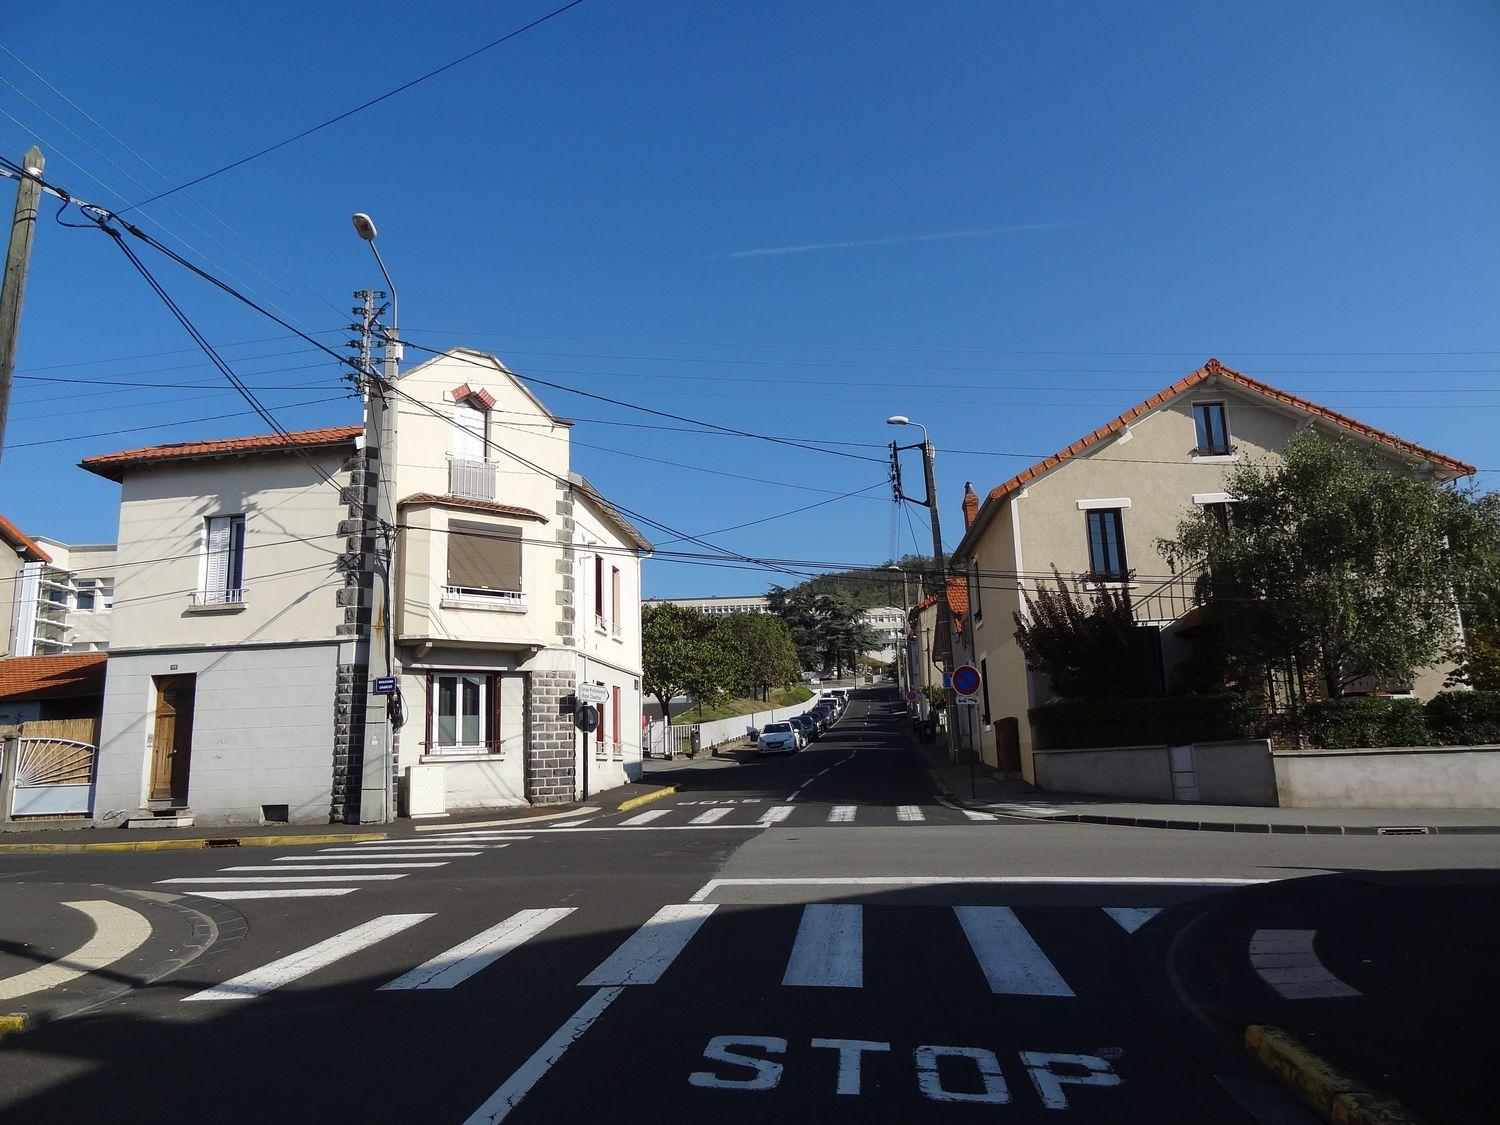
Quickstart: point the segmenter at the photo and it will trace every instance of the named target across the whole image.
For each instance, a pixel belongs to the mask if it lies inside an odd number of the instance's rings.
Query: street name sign
[[[373,682],[372,692],[375,694],[386,695],[393,695],[397,693],[397,677],[376,677]]]
[[[610,696],[608,688],[602,685],[590,684],[580,684],[575,692],[579,701],[586,703],[602,703],[607,701]]]

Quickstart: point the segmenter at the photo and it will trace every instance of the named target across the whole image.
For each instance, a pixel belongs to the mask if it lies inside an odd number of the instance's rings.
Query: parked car
[[[794,716],[789,720],[790,724],[802,734],[804,747],[809,743],[819,737],[822,732],[816,721],[807,715]]]
[[[847,690],[843,689],[834,689],[831,693],[832,697],[838,702],[841,711],[846,708],[849,702],[849,694]]]
[[[795,753],[799,748],[799,735],[789,722],[774,722],[768,724],[761,730],[757,743],[757,752],[762,753]]]
[[[831,718],[826,708],[817,707],[806,712],[803,718],[816,729],[820,736],[831,724]]]
[[[836,703],[830,700],[817,704],[809,713],[817,718],[825,727],[831,725],[839,716],[839,709]]]

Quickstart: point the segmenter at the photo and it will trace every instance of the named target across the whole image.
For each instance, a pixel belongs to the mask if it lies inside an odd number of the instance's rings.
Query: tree
[[[1500,597],[1500,500],[1468,488],[1438,487],[1345,438],[1332,443],[1309,430],[1294,436],[1280,461],[1245,462],[1230,472],[1225,489],[1237,499],[1224,522],[1196,513],[1181,520],[1175,538],[1157,544],[1176,571],[1196,572],[1195,598],[1209,609],[1225,673],[1246,682],[1288,670],[1298,701],[1307,693],[1301,686],[1303,670],[1315,673],[1323,696],[1338,697],[1354,679],[1408,680],[1417,670],[1456,656],[1460,605],[1473,612],[1475,626],[1492,626]]]
[[[720,642],[728,649],[740,668],[741,681],[734,686],[745,697],[767,699],[771,687],[788,685],[798,679],[800,668],[796,649],[785,622],[773,614],[757,613],[736,613],[719,619]]]
[[[725,646],[716,621],[702,612],[668,603],[642,607],[642,657],[644,690],[658,700],[664,718],[670,721],[670,701],[680,695],[693,695],[701,703],[712,704],[725,697],[734,681],[743,674],[732,654]]]
[[[773,587],[769,594],[771,611],[786,624],[802,668],[835,668],[840,674],[846,667],[852,668],[859,653],[874,646],[874,635],[861,619],[863,609],[853,597],[842,591],[821,592],[809,582],[791,588]]]
[[[1086,600],[1075,593],[1054,567],[1055,587],[1040,583],[1035,594],[1024,593],[1027,614],[1014,613],[1015,637],[1024,654],[1029,668],[1047,675],[1056,693],[1065,697],[1133,696],[1151,694],[1156,685],[1148,674],[1128,590],[1095,585]]]

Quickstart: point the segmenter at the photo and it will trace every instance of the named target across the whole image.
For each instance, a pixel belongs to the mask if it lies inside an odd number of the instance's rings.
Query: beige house
[[[1191,607],[1191,578],[1174,575],[1155,547],[1157,539],[1174,537],[1178,522],[1193,509],[1223,513],[1235,498],[1224,491],[1227,472],[1241,460],[1279,456],[1294,433],[1307,427],[1364,441],[1388,457],[1392,467],[1443,483],[1474,472],[1472,467],[1275,388],[1210,360],[1204,367],[990,491],[983,501],[969,489],[964,501],[966,533],[954,552],[953,572],[968,576],[970,623],[964,638],[967,654],[984,675],[978,738],[984,761],[1034,780],[1029,709],[1052,697],[1048,685],[1028,670],[1014,636],[1014,614],[1023,610],[1023,594],[1054,568],[1081,586],[1096,581],[1130,584],[1138,621],[1158,628],[1165,679],[1182,647],[1177,628]],[[1417,694],[1430,694],[1440,686],[1440,674],[1417,682]]]
[[[348,501],[364,464],[361,426],[157,446],[87,458],[81,467],[122,484],[108,673],[97,776],[95,822],[243,823],[386,819],[383,751],[361,743],[349,716],[363,709],[370,689],[358,657],[358,536],[351,533]],[[651,545],[568,464],[568,421],[554,417],[494,356],[456,348],[400,375],[395,415],[397,519],[391,599],[400,724],[389,765],[402,801],[412,813],[563,801],[640,776],[640,557]],[[602,697],[602,725],[586,740],[571,722],[575,695],[586,682]]]
[[[40,590],[39,575],[52,565],[52,558],[45,550],[4,516],[0,516],[0,657],[34,655],[36,651],[35,640],[39,630],[37,601]],[[43,628],[43,636],[50,632]]]

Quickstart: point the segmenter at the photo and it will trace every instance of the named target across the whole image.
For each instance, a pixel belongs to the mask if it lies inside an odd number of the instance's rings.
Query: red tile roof
[[[419,493],[407,497],[399,501],[398,507],[423,504],[437,505],[511,516],[533,519],[544,523],[549,522],[546,517],[532,510],[522,507],[453,496]]]
[[[950,614],[959,633],[963,632],[963,620],[969,612],[969,602],[967,580],[961,577],[948,577],[947,582],[947,598]],[[920,611],[936,604],[938,597],[935,593],[924,598],[913,607],[914,611]]]
[[[0,515],[0,538],[11,545],[20,554],[31,557],[27,560],[49,563],[53,561],[50,555],[44,551],[28,536],[2,515]]]
[[[1427,461],[1460,475],[1471,475],[1476,471],[1473,466],[1401,439],[1320,405],[1278,389],[1230,368],[1211,358],[1203,367],[1144,401],[1103,426],[998,486],[989,493],[989,500],[1000,501],[1025,487],[1028,483],[1054,467],[1125,429],[1131,422],[1185,391],[1214,378],[1292,407],[1421,461]]]
[[[38,699],[79,697],[103,694],[107,653],[90,652],[31,657],[16,657],[0,659],[0,699]]]
[[[80,462],[80,467],[112,480],[120,481],[126,470],[135,466],[169,461],[283,451],[287,450],[335,447],[350,443],[363,432],[363,425],[346,425],[291,432],[287,434],[268,434],[160,445],[87,457]]]

